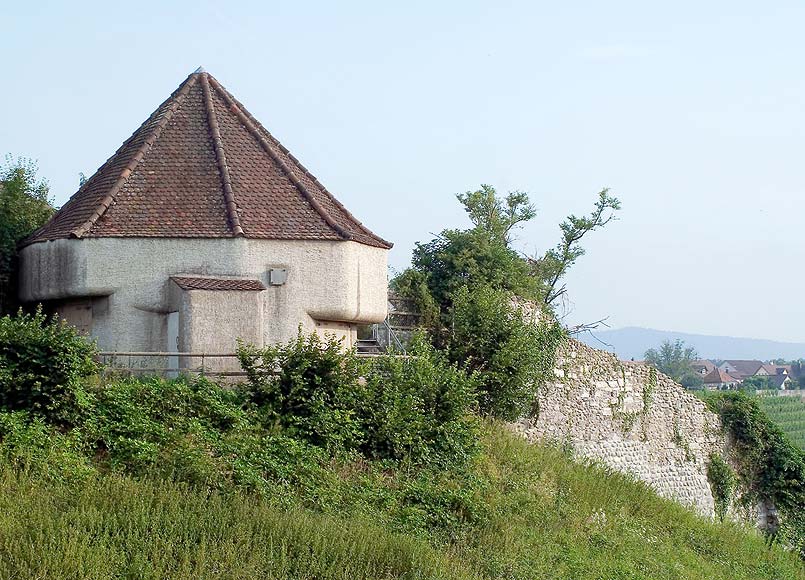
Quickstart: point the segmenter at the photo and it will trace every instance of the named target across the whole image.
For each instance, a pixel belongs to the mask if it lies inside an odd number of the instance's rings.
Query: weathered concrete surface
[[[512,426],[529,440],[543,439],[571,445],[580,456],[601,461],[616,470],[629,473],[651,485],[659,494],[691,506],[701,513],[710,516],[714,514],[714,501],[706,474],[710,453],[724,453],[726,445],[717,416],[709,411],[704,403],[668,377],[643,364],[621,362],[612,354],[594,349],[574,340],[567,340],[558,353],[554,380],[545,385],[538,394],[539,416],[533,419],[523,419]]]
[[[22,249],[20,297],[26,301],[48,301],[61,313],[81,312],[85,326],[88,309],[91,313],[90,333],[104,351],[164,351],[167,345],[167,313],[181,310],[169,276],[182,275],[238,277],[260,279],[267,287],[256,300],[246,292],[236,292],[224,298],[187,298],[188,308],[198,310],[195,317],[186,314],[179,332],[185,346],[233,350],[236,337],[268,343],[293,339],[300,324],[307,332],[330,330],[351,340],[356,325],[383,321],[387,307],[387,250],[348,241],[224,239],[90,238],[57,240],[32,244]],[[288,280],[283,286],[269,286],[268,268],[287,268]]]

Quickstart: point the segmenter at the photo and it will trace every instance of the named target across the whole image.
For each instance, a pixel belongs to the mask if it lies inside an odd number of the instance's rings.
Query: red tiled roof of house
[[[741,381],[722,370],[718,368],[714,368],[712,371],[703,377],[703,383],[708,384],[737,383]]]
[[[23,245],[62,238],[121,237],[218,238],[242,236],[248,238],[269,239],[351,240],[374,247],[391,248],[390,244],[364,226],[340,203],[225,89],[209,74],[200,69],[188,77],[176,90],[123,144],[47,223],[24,241]]]
[[[230,291],[261,291],[266,289],[265,285],[260,281],[255,279],[235,279],[223,278],[174,276],[170,278],[183,290],[207,290]]]

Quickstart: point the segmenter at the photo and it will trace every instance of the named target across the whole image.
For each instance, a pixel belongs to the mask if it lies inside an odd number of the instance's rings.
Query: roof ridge
[[[364,234],[374,237],[390,246],[394,245],[373,232],[357,218],[331,193],[327,189],[293,154],[278,141],[278,146],[294,161],[307,177],[311,179],[330,199],[340,210],[362,230]],[[263,128],[266,132],[270,134],[267,129]]]
[[[285,154],[300,168],[304,175],[313,181],[334,204],[367,235],[391,247],[393,244],[382,238],[372,231],[351,213],[298,159],[249,112],[236,97],[228,93],[226,89],[220,85],[214,77],[211,77],[221,90],[229,96],[231,100],[238,108],[253,124],[264,132],[272,139],[276,142],[276,146]]]
[[[88,232],[102,215],[108,210],[118,192],[126,182],[133,171],[159,137],[162,131],[170,120],[196,81],[196,75],[191,73],[182,85],[167,101],[174,100],[172,106],[163,114],[163,118],[157,123],[151,133],[129,161],[107,194],[99,203],[92,215],[84,223],[70,231],[70,236],[80,238]],[[129,142],[133,135],[124,144]]]
[[[224,200],[233,234],[237,236],[244,236],[244,231],[241,224],[235,199],[225,153],[216,111],[212,99],[208,73],[201,71],[200,75],[205,107],[207,111],[208,123],[213,141],[213,145],[224,192]]]
[[[261,146],[278,165],[313,208],[340,237],[346,240],[352,240],[353,234],[338,224],[301,181],[291,170],[273,149],[271,145],[259,131],[252,120],[251,115],[244,113],[244,109],[236,101],[217,81],[213,76],[209,75],[210,84],[221,96],[232,111],[251,134],[257,139]]]

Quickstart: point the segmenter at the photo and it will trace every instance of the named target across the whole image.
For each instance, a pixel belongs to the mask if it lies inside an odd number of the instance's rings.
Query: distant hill
[[[792,343],[761,339],[706,335],[633,327],[617,329],[594,331],[592,336],[588,332],[576,337],[593,347],[614,352],[622,359],[627,360],[633,359],[638,360],[643,359],[645,350],[659,346],[664,340],[682,339],[687,345],[695,347],[701,358],[714,359],[753,359],[766,360],[776,358],[797,359],[805,356],[805,343]]]

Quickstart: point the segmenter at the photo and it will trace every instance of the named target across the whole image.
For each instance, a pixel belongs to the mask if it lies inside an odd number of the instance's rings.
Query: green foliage
[[[467,230],[444,230],[436,239],[424,244],[416,243],[412,262],[414,270],[420,272],[427,283],[430,293],[444,316],[452,304],[455,292],[464,287],[487,286],[508,291],[524,299],[536,299],[541,295],[539,281],[531,276],[528,263],[502,241],[480,227]]]
[[[744,493],[743,500],[749,504],[763,499],[772,501],[782,515],[781,533],[784,540],[793,545],[805,559],[805,522],[801,514],[805,514],[805,453],[789,441],[783,433],[761,410],[756,400],[740,392],[722,392],[706,397],[707,405],[720,416],[723,425],[733,440],[738,463],[737,472]]]
[[[614,212],[620,209],[620,202],[609,194],[607,189],[600,191],[593,213],[586,217],[569,216],[560,226],[562,239],[555,249],[548,250],[543,256],[526,259],[511,248],[512,230],[535,217],[536,212],[526,193],[514,191],[500,198],[493,187],[483,184],[480,190],[457,195],[474,226],[468,230],[445,229],[433,240],[427,243],[417,243],[413,254],[412,269],[422,276],[413,288],[407,280],[399,284],[401,292],[410,291],[409,298],[421,299],[421,284],[425,282],[433,300],[440,307],[443,317],[452,304],[453,294],[461,287],[489,286],[508,291],[522,299],[541,302],[549,306],[566,292],[566,287],[557,287],[570,268],[585,253],[580,243],[586,235],[605,226],[614,219]]]
[[[511,419],[531,410],[535,392],[551,365],[562,332],[557,323],[545,322],[535,325],[530,321],[524,321],[519,308],[513,306],[513,301],[541,304],[544,311],[534,313],[547,319],[549,305],[565,291],[555,288],[571,265],[584,253],[579,243],[586,234],[604,226],[615,217],[613,212],[620,207],[619,201],[605,190],[600,193],[594,212],[588,217],[569,216],[561,226],[563,240],[555,250],[551,250],[541,259],[526,259],[510,247],[513,229],[534,217],[536,213],[526,194],[517,191],[500,198],[492,186],[482,185],[480,190],[457,195],[474,226],[467,230],[444,230],[433,241],[417,244],[413,254],[412,267],[395,277],[391,286],[403,296],[414,300],[422,312],[434,344],[447,351],[450,360],[477,374],[480,380],[479,407],[482,414]]]
[[[718,454],[711,454],[707,467],[707,477],[713,494],[715,505],[715,512],[720,521],[724,521],[734,497],[737,486],[737,478],[735,473],[731,466]]]
[[[678,339],[674,342],[667,340],[661,344],[659,350],[653,348],[646,351],[644,356],[647,363],[689,389],[698,389],[702,387],[702,376],[693,369],[692,364],[699,357],[694,347],[686,347],[684,341]]]
[[[334,452],[359,450],[370,458],[426,464],[437,461],[441,464],[464,463],[475,453],[477,431],[476,422],[471,416],[475,403],[477,379],[460,370],[420,337],[415,341],[408,357],[383,356],[367,361],[359,361],[352,352],[344,352],[339,342],[333,338],[323,342],[315,335],[305,336],[300,333],[297,339],[287,344],[262,348],[241,345],[238,354],[250,382],[241,390],[245,398],[256,410],[266,428],[281,428],[283,432]]]
[[[480,190],[458,194],[456,197],[463,206],[475,228],[485,232],[493,239],[498,240],[507,245],[511,242],[511,230],[522,223],[533,219],[536,215],[536,209],[530,202],[527,193],[517,191],[509,192],[505,198],[499,198],[494,188],[490,185],[482,184]]]
[[[49,219],[55,210],[48,195],[49,189],[46,181],[37,179],[37,165],[28,159],[13,159],[7,155],[4,166],[0,166],[0,315],[11,311],[14,303],[14,273],[17,255],[16,248],[17,244]]]
[[[771,388],[769,377],[763,376],[750,376],[743,380],[740,386],[741,390],[753,392],[757,390],[766,390]]]
[[[264,496],[288,491],[291,486],[309,488],[324,478],[322,465],[328,456],[323,450],[282,434],[270,432],[262,427],[260,417],[241,392],[221,387],[202,378],[190,381],[183,379],[169,381],[153,378],[140,380],[129,379],[112,382],[97,390],[93,412],[79,427],[86,450],[95,454],[97,463],[107,469],[140,476],[156,477],[221,490],[236,486]]]
[[[393,278],[390,283],[390,289],[399,295],[413,300],[416,310],[420,317],[420,323],[423,328],[438,331],[440,323],[440,307],[428,288],[428,275],[420,271],[408,268]]]
[[[87,403],[87,396],[84,384],[86,378],[94,374],[98,369],[95,359],[97,351],[94,345],[78,334],[75,328],[55,318],[48,320],[40,308],[33,314],[26,314],[21,311],[15,316],[0,317],[0,406],[12,410],[28,410],[62,423],[70,423]]]
[[[0,463],[27,472],[36,473],[48,481],[63,482],[72,485],[80,484],[95,471],[91,459],[84,451],[81,432],[76,430],[65,433],[54,428],[42,417],[33,415],[27,411],[14,411],[0,410]]]
[[[551,320],[539,322],[528,320],[525,314],[514,304],[509,293],[489,287],[480,286],[471,291],[465,287],[456,292],[451,321],[452,335],[448,350],[450,359],[478,375],[480,382],[478,397],[479,409],[482,414],[513,421],[529,412],[538,387],[552,370],[557,346],[564,334],[559,324]]]
[[[265,426],[279,425],[292,436],[300,437],[314,444],[334,450],[355,447],[361,439],[361,429],[356,413],[357,405],[355,388],[359,375],[359,364],[353,353],[344,353],[341,342],[332,336],[324,341],[315,334],[304,335],[300,329],[297,339],[286,344],[272,345],[261,348],[241,344],[238,349],[238,358],[249,380],[248,394],[250,402],[258,408]]]
[[[408,351],[409,357],[380,357],[366,361],[363,374],[364,379],[358,385],[359,416],[363,434],[361,450],[368,458],[403,460],[421,464],[464,465],[477,453],[478,424],[476,418],[472,415],[476,402],[477,377],[459,370],[421,336],[416,338]]]
[[[165,579],[211,579],[318,580],[420,578],[464,579],[472,577],[426,539],[396,533],[387,526],[356,514],[349,519],[313,511],[296,504],[288,508],[263,499],[236,494],[222,494],[162,481],[136,480],[116,474],[88,479],[82,486],[55,484],[28,473],[16,473],[2,467],[0,481],[0,577],[97,580],[118,579],[158,580]]]

